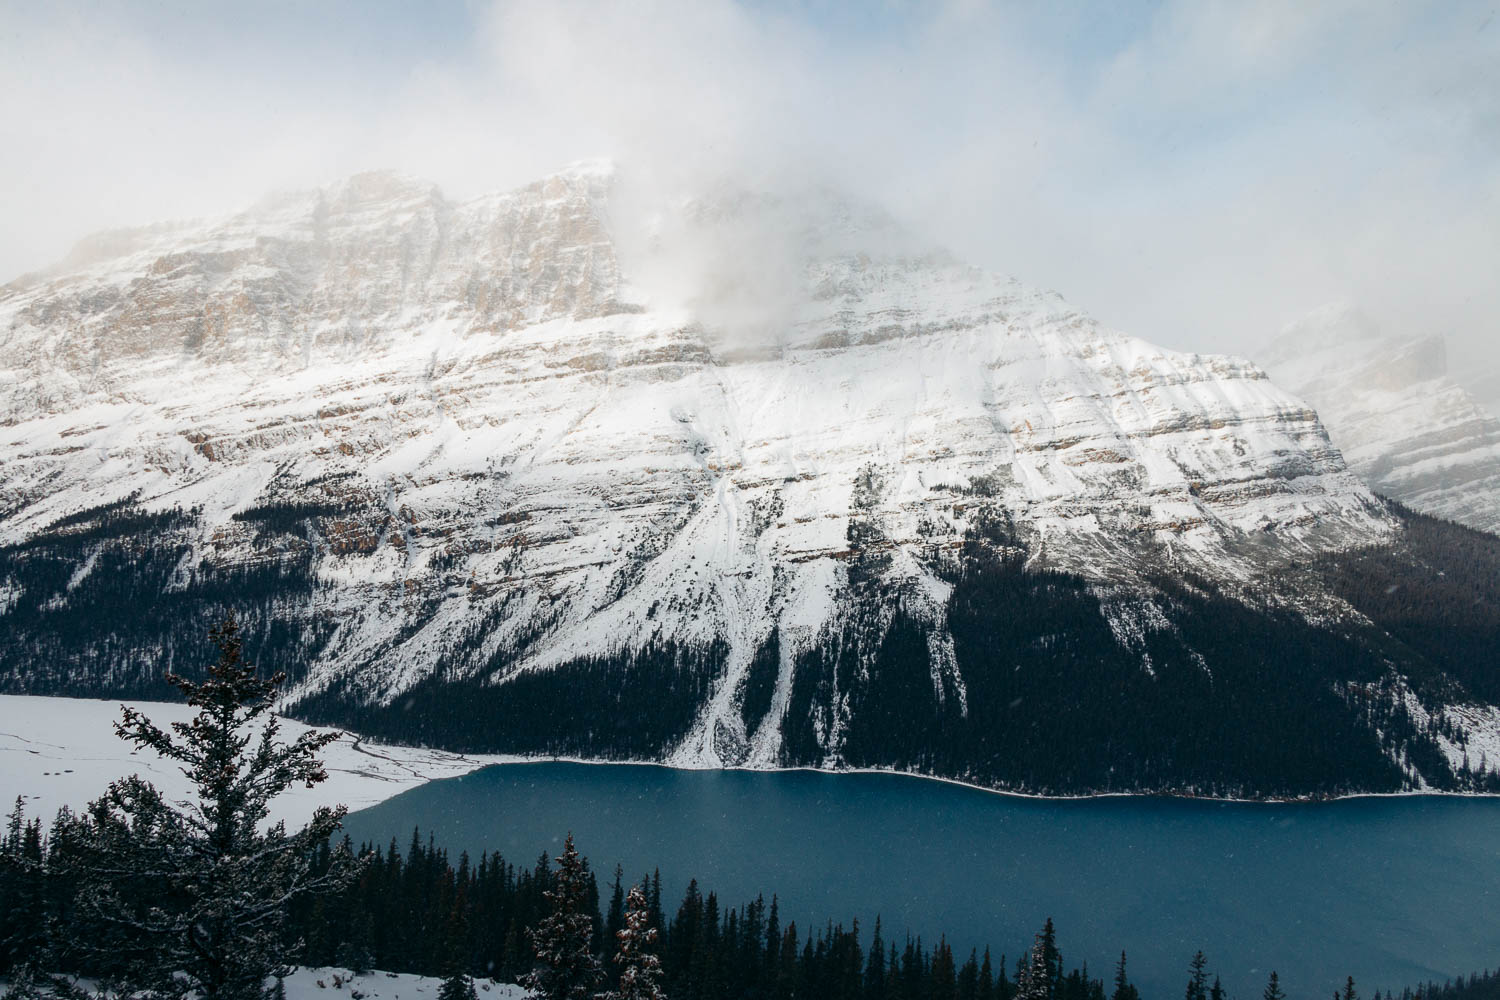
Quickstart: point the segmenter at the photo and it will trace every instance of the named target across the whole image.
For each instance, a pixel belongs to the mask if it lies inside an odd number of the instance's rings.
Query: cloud
[[[121,2],[88,13],[18,4],[0,20],[0,109],[12,153],[0,163],[0,270],[13,274],[48,263],[90,229],[236,209],[270,188],[324,182],[356,170],[387,165],[432,178],[458,197],[526,182],[577,158],[612,154],[631,178],[640,205],[732,175],[755,189],[793,193],[824,184],[883,205],[901,221],[974,262],[1059,291],[1110,324],[1173,347],[1247,352],[1303,312],[1333,298],[1360,301],[1389,328],[1453,334],[1460,362],[1499,363],[1500,263],[1500,29],[1488,4],[1230,3],[1172,0],[1141,10],[1059,11],[975,2],[880,7],[660,0],[631,4],[519,1],[425,9],[348,2],[312,23],[298,4],[220,15],[186,6],[172,18]],[[731,257],[766,260],[785,235],[753,233],[756,251]]]

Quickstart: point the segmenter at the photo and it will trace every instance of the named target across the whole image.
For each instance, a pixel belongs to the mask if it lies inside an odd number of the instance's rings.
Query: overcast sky
[[[100,228],[232,211],[273,189],[323,183],[362,169],[392,167],[432,178],[455,198],[523,183],[576,159],[604,155],[669,187],[732,171],[768,188],[815,177],[872,200],[969,261],[1058,291],[1108,324],[1172,347],[1247,353],[1301,313],[1332,300],[1358,302],[1389,329],[1449,334],[1463,366],[1500,360],[1500,2],[1167,2],[1043,13],[1044,4],[729,2],[378,3],[48,3],[0,2],[0,281],[57,260],[78,237]]]

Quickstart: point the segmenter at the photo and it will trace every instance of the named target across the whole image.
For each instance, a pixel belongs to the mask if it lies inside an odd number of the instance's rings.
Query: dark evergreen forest
[[[665,993],[676,1000],[826,1000],[1143,1000],[1128,976],[1127,955],[1102,976],[1084,966],[1068,967],[1050,919],[1032,941],[1013,942],[1012,958],[988,948],[957,955],[941,935],[935,940],[887,935],[879,921],[806,927],[782,920],[775,896],[730,905],[693,881],[679,901],[662,900],[660,871],[628,878],[619,870],[602,880],[586,863],[586,909],[593,921],[591,949],[609,978],[618,975],[612,959],[625,918],[625,895],[631,884],[643,886],[663,970]],[[297,902],[284,928],[292,961],[308,965],[446,976],[458,974],[514,983],[536,964],[530,931],[546,916],[558,869],[544,852],[531,864],[516,864],[496,854],[453,857],[415,830],[407,845],[343,847],[365,860],[356,879],[342,891]],[[25,821],[17,809],[0,843],[0,978],[11,974],[38,955],[46,955],[54,969],[105,977],[111,974],[109,950],[77,943],[109,938],[112,929],[84,927],[73,899],[76,886],[68,874],[67,816],[60,816],[49,835],[38,820]],[[1383,996],[1386,1000],[1497,1000],[1500,976],[1486,972],[1445,984],[1431,984]],[[1188,1000],[1227,1000],[1202,954],[1182,956]],[[337,851],[326,841],[307,860],[312,878],[329,870]]]
[[[199,562],[184,572],[194,553],[188,530],[198,519],[194,511],[142,512],[128,499],[67,515],[23,543],[0,547],[0,581],[19,585],[24,596],[6,609],[0,634],[0,689],[13,693],[107,696],[175,700],[180,696],[165,678],[170,671],[198,677],[214,651],[207,637],[210,626],[233,610],[246,626],[249,656],[258,664],[300,678],[332,629],[309,611],[316,603],[306,520],[275,522],[278,512],[256,508],[238,515],[243,520],[300,529],[302,536],[275,535],[252,562],[222,566]]]

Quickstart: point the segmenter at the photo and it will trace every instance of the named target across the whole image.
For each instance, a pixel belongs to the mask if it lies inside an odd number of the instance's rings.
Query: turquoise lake
[[[630,880],[659,865],[664,879],[664,908],[673,913],[689,876],[735,907],[759,893],[779,895],[783,923],[859,922],[867,931],[879,913],[887,937],[947,935],[962,959],[975,946],[1014,958],[1047,916],[1054,918],[1064,959],[1108,980],[1121,948],[1147,1000],[1174,1000],[1182,994],[1190,957],[1200,947],[1235,998],[1257,999],[1272,967],[1293,999],[1326,997],[1352,973],[1363,994],[1500,965],[1500,800],[1433,797],[1362,798],[1322,803],[1256,804],[1136,797],[1071,800],[1025,799],[899,775],[675,770],[661,767],[547,762],[501,765],[422,786],[348,817],[346,828],[355,841],[407,843],[417,825],[453,854],[499,850],[509,861],[528,867],[543,849],[555,854],[569,830],[605,885],[619,861]]]

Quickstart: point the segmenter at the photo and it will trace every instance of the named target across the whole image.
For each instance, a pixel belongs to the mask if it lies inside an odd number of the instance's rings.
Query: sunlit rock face
[[[1058,297],[936,255],[896,251],[883,225],[834,205],[803,219],[792,240],[793,264],[736,254],[701,287],[663,296],[649,280],[674,258],[659,244],[684,230],[699,264],[720,222],[779,210],[765,199],[698,200],[635,234],[623,252],[612,168],[585,165],[515,191],[455,204],[426,183],[367,174],[325,190],[276,198],[231,219],[110,234],[0,291],[0,543],[20,543],[74,512],[128,499],[131,509],[183,511],[170,530],[179,554],[163,589],[184,592],[207,574],[299,557],[309,569],[311,588],[277,607],[317,627],[299,692],[341,688],[383,704],[431,675],[504,677],[666,639],[729,651],[691,735],[669,751],[684,762],[775,761],[782,734],[770,725],[751,732],[738,709],[746,668],[774,631],[781,645],[774,704],[785,707],[798,654],[852,616],[861,587],[902,594],[903,610],[930,626],[934,678],[957,669],[943,639],[945,605],[964,540],[1024,546],[1029,567],[1069,570],[1118,595],[1163,572],[1248,591],[1298,559],[1389,538],[1393,522],[1331,444],[1314,411],[1242,359],[1171,352],[1102,327]],[[760,267],[780,269],[774,305],[756,300]],[[21,578],[0,581],[1,612],[26,598]],[[1361,471],[1377,459],[1350,437],[1344,446]],[[66,607],[91,569],[49,598]]]
[[[1486,531],[1500,531],[1500,420],[1450,375],[1443,338],[1390,336],[1355,308],[1339,305],[1322,308],[1290,326],[1258,356],[1278,381],[1317,408],[1351,469],[1377,491],[1420,511]]]

